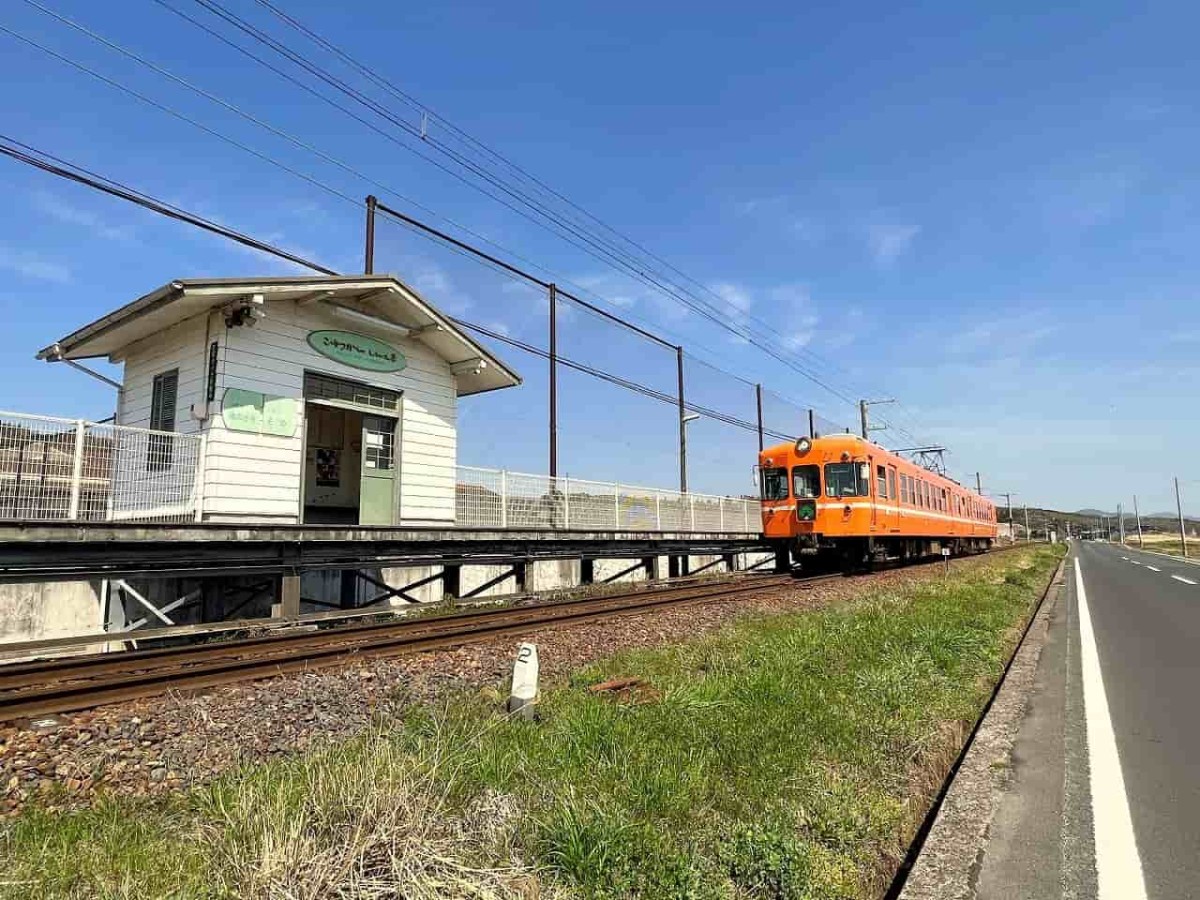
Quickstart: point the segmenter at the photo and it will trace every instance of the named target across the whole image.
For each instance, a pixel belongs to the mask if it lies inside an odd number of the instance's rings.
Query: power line
[[[582,246],[570,237],[564,238],[588,254],[617,267],[678,301],[720,327],[731,332],[846,402],[853,403],[853,399],[826,382],[814,372],[747,327],[729,320],[730,305],[709,289],[704,290],[726,306],[724,312],[667,279],[659,278],[643,270],[642,264],[605,241],[581,232],[577,224],[565,221],[562,217],[522,192],[502,183],[498,177],[454,151],[445,147],[361,92],[329,73],[212,0],[195,0],[198,4],[272,49],[408,133],[417,137],[537,213],[560,228],[564,228],[589,246]],[[450,173],[543,228],[548,226],[540,219],[535,219],[456,173]],[[771,334],[772,326],[751,314],[745,317],[764,324]],[[445,172],[446,166],[433,162]]]
[[[146,59],[140,55],[73,20],[57,13],[34,0],[24,0],[27,4],[95,41],[151,70],[157,74],[230,111],[250,122],[337,167],[449,223],[555,278],[549,270],[455,221],[447,218],[347,163],[326,153],[315,146]],[[357,202],[345,194],[318,183],[311,177],[199,123],[195,120],[48,48],[38,42],[0,26],[1,31],[99,80],[261,159],[334,194],[342,199]],[[390,140],[396,139],[371,122],[340,105],[163,0],[155,0],[162,6],[252,59],[293,84],[350,116]],[[630,328],[630,323],[591,305],[566,291],[560,293],[596,316]],[[690,358],[726,375],[753,386],[751,381],[704,360],[690,352]],[[633,330],[664,346],[675,346],[634,325]],[[600,296],[568,281],[563,282],[606,303]],[[550,282],[540,281],[527,273],[521,274],[545,286]],[[407,145],[396,142],[407,150]]]
[[[0,133],[0,154],[43,171],[129,202],[148,210],[308,268],[325,275],[337,276],[337,271],[153,197],[146,193],[81,167]],[[673,405],[677,403],[677,398],[646,385],[586,364],[559,356],[557,361],[569,367],[640,394]],[[449,317],[455,323],[531,353],[548,358],[548,351],[461,318]],[[758,425],[704,405],[688,403],[687,408],[720,422],[756,432]],[[772,436],[789,439],[790,435],[772,431]]]
[[[52,11],[34,0],[25,0],[29,5],[148,68],[158,74],[237,114],[256,125],[280,137],[359,178],[395,194],[414,206],[432,211],[372,177],[289,133],[152,63],[133,52],[99,35],[90,29]],[[0,25],[0,30],[60,61],[140,100],[274,166],[346,201],[358,205],[355,199],[307,174],[262,153],[209,127],[186,115],[56,52],[33,40]],[[371,127],[383,136],[391,137],[371,123],[332,101],[237,45],[161,0],[157,0],[160,4],[242,52],[279,75]],[[643,336],[666,346],[670,343],[566,292],[560,292],[593,314],[630,328]],[[692,353],[688,355],[715,370],[749,384],[748,380],[701,359]],[[802,370],[798,371],[835,393],[834,389]],[[208,8],[214,5],[203,0],[196,0]],[[495,245],[484,236],[471,232],[478,237]],[[772,352],[779,361],[788,362]],[[471,231],[458,223],[452,223],[459,227]],[[545,268],[534,264],[539,269]]]
[[[396,86],[390,81],[278,7],[269,0],[256,0],[260,5],[322,48],[333,54],[372,82],[412,106],[426,116],[431,115],[455,134],[509,167],[550,195],[563,202],[648,258],[665,267],[729,308],[729,303],[712,289],[693,278],[631,238],[606,223],[514,162],[438,115],[430,108]],[[436,138],[423,129],[421,138],[436,145]],[[748,316],[771,330],[774,326],[752,315]],[[810,353],[822,365],[831,366],[828,362]],[[206,4],[211,0],[196,0]]]
[[[135,204],[145,209],[229,239],[252,249],[268,253],[326,275],[338,275],[336,271],[185,210],[77,165],[68,162],[52,154],[39,150],[1,133],[0,141],[7,141],[11,146],[0,145],[0,154],[35,167],[43,171]]]

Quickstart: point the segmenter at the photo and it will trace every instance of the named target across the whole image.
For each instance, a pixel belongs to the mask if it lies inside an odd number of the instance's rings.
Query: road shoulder
[[[1025,726],[1038,683],[1039,670],[1052,622],[1062,616],[1066,601],[1061,567],[1051,588],[943,800],[939,813],[901,894],[901,900],[963,900],[974,897],[983,868],[992,864],[986,859],[994,824],[1001,830],[996,854],[1018,852],[1021,842],[1001,836],[1010,833],[1012,824],[1023,817],[1022,810],[1005,810],[1003,819],[997,820],[1014,781],[1014,749]],[[1046,802],[1062,802],[1061,768],[1058,774],[1058,789]],[[1055,645],[1051,652],[1054,657],[1065,653],[1066,648]],[[1062,815],[1060,809],[1054,820],[1054,828]],[[1006,896],[1029,896],[1010,892]],[[1050,876],[1057,887],[1057,874]]]

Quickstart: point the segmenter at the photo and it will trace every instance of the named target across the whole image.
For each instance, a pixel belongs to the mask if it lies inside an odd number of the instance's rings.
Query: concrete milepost
[[[511,692],[507,705],[508,713],[532,720],[538,696],[539,664],[537,648],[535,644],[526,642],[520,644],[514,666]]]

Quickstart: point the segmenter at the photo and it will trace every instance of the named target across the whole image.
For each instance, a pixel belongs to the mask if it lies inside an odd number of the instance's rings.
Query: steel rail
[[[790,586],[801,587],[843,576],[829,575],[797,580],[786,576],[704,590],[696,588],[637,592],[631,594],[469,613],[321,632],[155,651],[140,651],[98,663],[94,657],[71,658],[7,674],[0,692],[0,721],[71,711],[180,690],[191,691],[234,682],[336,666],[354,658],[385,657],[476,642],[500,635],[639,613],[661,607],[733,597]]]
[[[94,654],[16,664],[0,667],[0,722],[77,710],[177,691],[196,691],[219,685],[335,666],[355,658],[387,657],[478,642],[496,636],[640,613],[662,607],[738,597],[761,591],[804,587],[848,577],[840,573],[797,578],[787,575],[750,576],[731,582],[645,589],[616,594],[407,619],[403,621],[347,625],[317,631],[285,632],[272,635],[181,647]]]

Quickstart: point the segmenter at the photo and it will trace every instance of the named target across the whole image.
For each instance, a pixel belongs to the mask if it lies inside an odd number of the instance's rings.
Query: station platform
[[[133,632],[145,640],[157,629],[268,617],[291,619],[403,607],[432,602],[565,590],[593,584],[646,581],[711,572],[760,571],[774,562],[774,552],[759,536],[740,533],[419,527],[187,523],[175,524],[13,522],[0,524],[0,656],[6,645],[76,635],[106,635]]]

